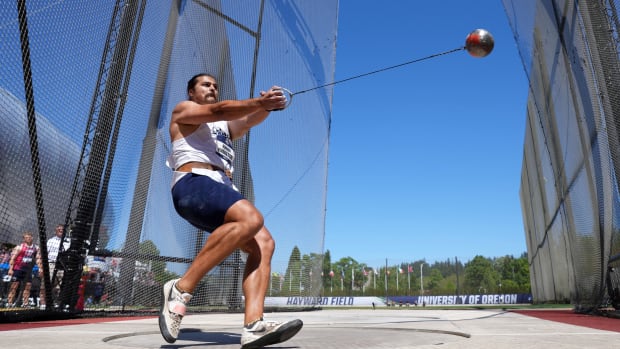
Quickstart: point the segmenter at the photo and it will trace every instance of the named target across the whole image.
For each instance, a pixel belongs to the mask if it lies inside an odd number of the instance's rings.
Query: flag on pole
[[[400,266],[398,269],[400,274],[403,274],[404,272],[404,271]]]
[[[412,273],[413,271],[413,267],[410,265],[408,265],[408,273]]]
[[[366,276],[368,275],[368,273],[366,269],[364,268],[362,268],[363,275]]]
[[[332,269],[329,273],[329,275],[332,279],[333,278],[335,274],[333,270]]]

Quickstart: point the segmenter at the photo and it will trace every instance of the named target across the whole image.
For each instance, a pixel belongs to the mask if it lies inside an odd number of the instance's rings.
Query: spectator
[[[0,250],[0,278],[4,278],[5,275],[7,275],[9,267],[10,253],[11,255],[10,249],[8,245],[4,243],[1,247]]]
[[[41,306],[41,308],[44,308],[45,298],[38,295],[42,294],[41,289],[43,286],[43,282],[41,277],[42,273],[39,273],[39,269],[37,265],[34,265],[32,272],[32,276],[30,292],[31,297],[29,298],[33,301],[29,303],[35,306]]]
[[[8,244],[4,243],[0,249],[0,301],[5,302],[8,291],[9,283],[10,285],[11,278],[8,274],[10,256],[11,254],[11,249]]]
[[[62,265],[62,261],[59,261],[59,256],[70,247],[70,241],[64,236],[65,234],[64,225],[58,224],[55,229],[55,235],[47,241],[48,260],[49,270],[49,276],[51,281],[52,291],[52,298],[55,302],[58,299],[60,291],[60,284],[64,273],[64,269]],[[44,282],[41,282],[40,292],[41,308],[45,308],[46,301],[45,290],[45,286]]]

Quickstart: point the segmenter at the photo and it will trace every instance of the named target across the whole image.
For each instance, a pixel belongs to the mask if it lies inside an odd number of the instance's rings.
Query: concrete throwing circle
[[[424,329],[401,328],[395,327],[368,327],[362,326],[353,328],[349,326],[314,326],[310,325],[303,328],[297,335],[286,342],[270,346],[268,348],[315,348],[319,349],[336,348],[387,348],[391,349],[406,348],[414,348],[418,346],[440,345],[469,339],[469,334],[458,332]],[[240,328],[211,328],[207,329],[193,328],[183,329],[175,343],[170,344],[165,342],[158,331],[127,333],[104,338],[103,341],[116,347],[139,348],[227,348],[239,348],[240,342]]]

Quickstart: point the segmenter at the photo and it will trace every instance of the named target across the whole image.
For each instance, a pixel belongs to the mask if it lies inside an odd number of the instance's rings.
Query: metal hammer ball
[[[476,29],[467,35],[466,39],[465,48],[471,56],[479,58],[485,57],[490,54],[494,47],[494,39],[490,32],[486,30],[482,29]]]

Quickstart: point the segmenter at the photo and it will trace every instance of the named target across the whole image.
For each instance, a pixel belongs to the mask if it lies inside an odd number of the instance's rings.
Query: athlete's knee
[[[247,216],[246,217],[247,224],[250,226],[253,231],[255,231],[255,234],[259,232],[260,230],[264,225],[264,218],[262,214],[257,210],[253,210],[253,212]]]
[[[257,234],[264,225],[264,220],[263,215],[248,201],[245,200],[238,202],[230,208],[226,214],[226,222],[236,222],[242,225],[246,233],[251,237]]]
[[[275,242],[272,236],[265,227],[256,235],[255,238],[260,249],[262,256],[272,256],[275,250]]]
[[[275,249],[275,240],[269,234],[269,238],[264,241],[263,249],[271,255],[274,253]]]
[[[242,250],[247,253],[251,255],[261,256],[261,258],[267,257],[270,258],[273,256],[275,249],[275,242],[270,233],[269,233],[264,226],[255,236],[242,246]]]
[[[255,237],[259,232],[262,227],[263,223],[263,219],[261,213],[255,212],[258,214],[250,214],[245,217],[240,221],[238,223],[241,228],[242,238],[243,241],[249,241],[255,238]]]

